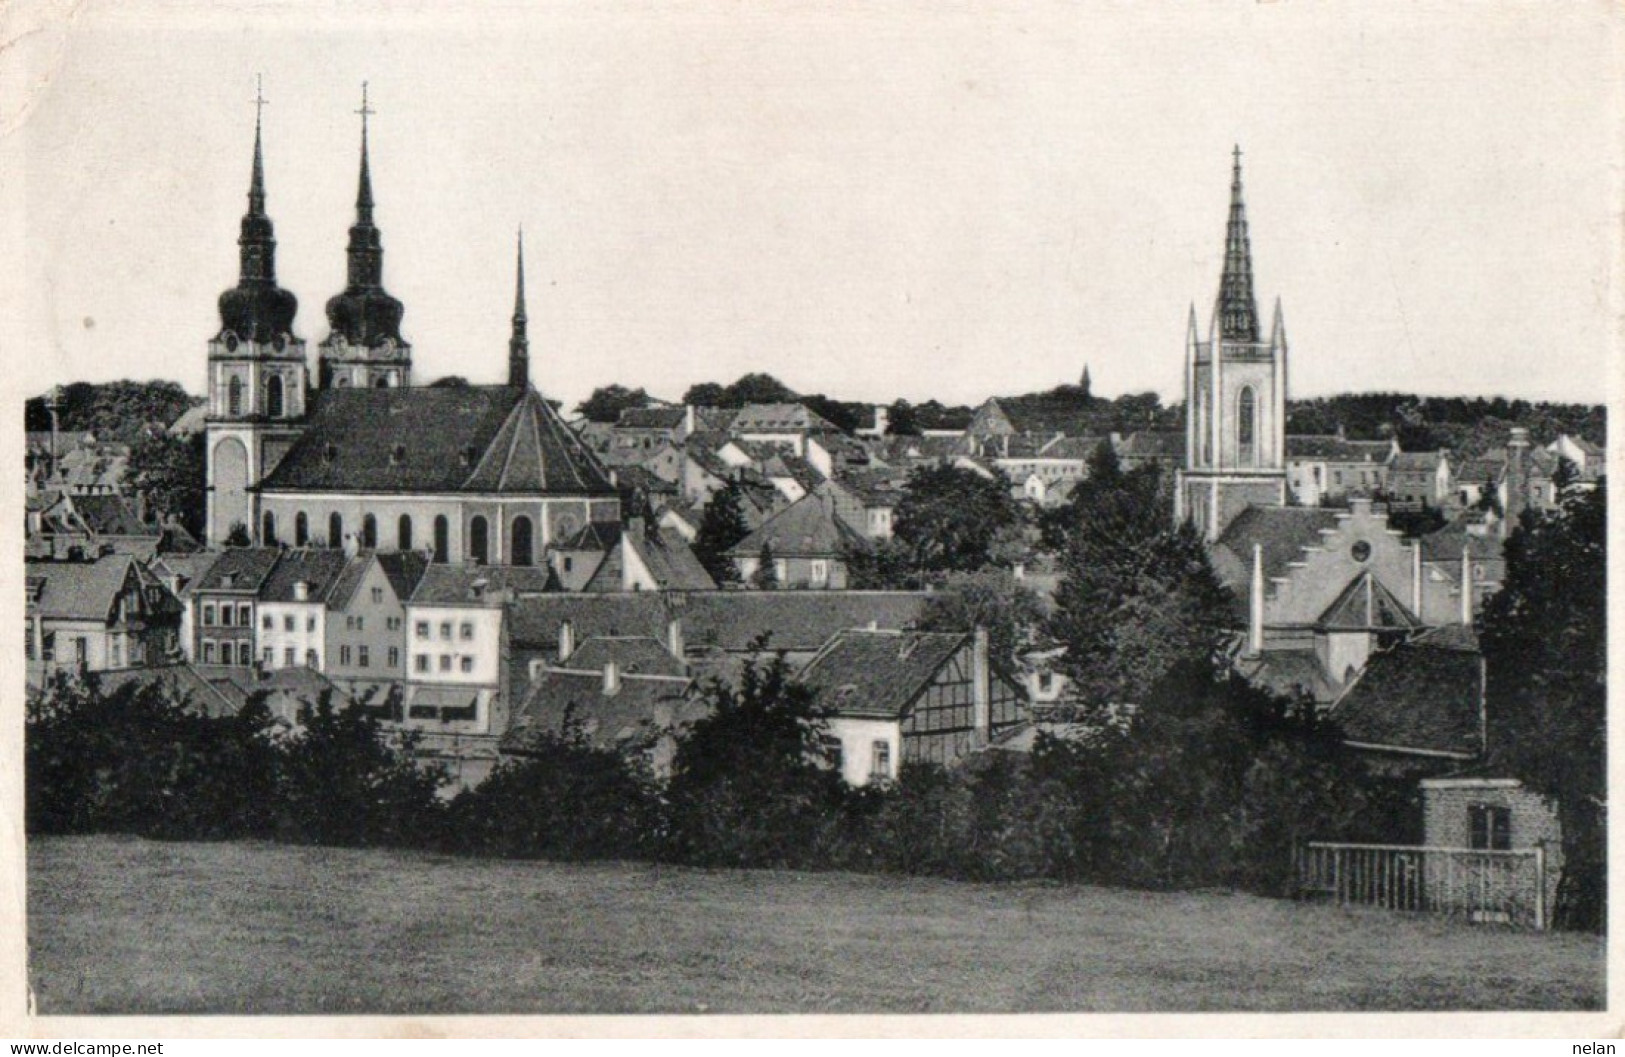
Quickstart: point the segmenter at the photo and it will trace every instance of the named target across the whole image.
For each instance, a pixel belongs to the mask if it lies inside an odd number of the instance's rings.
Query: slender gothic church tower
[[[1190,311],[1186,349],[1186,457],[1175,490],[1175,520],[1193,522],[1207,540],[1215,540],[1234,517],[1250,505],[1282,505],[1286,502],[1285,415],[1288,349],[1280,300],[1276,301],[1269,339],[1262,340],[1253,284],[1249,235],[1242,186],[1240,147],[1235,148],[1225,255],[1218,296],[1206,341],[1200,338],[1194,304]]]
[[[411,346],[400,334],[403,304],[387,292],[382,285],[383,253],[380,232],[373,219],[374,202],[370,174],[367,118],[374,112],[368,107],[365,83],[361,108],[362,130],[355,224],[350,227],[347,254],[347,282],[345,290],[328,301],[326,308],[331,333],[319,346],[318,380],[321,388],[393,388],[411,385]]]
[[[252,538],[256,528],[256,499],[251,489],[285,454],[302,431],[308,382],[304,342],[292,332],[298,299],[276,283],[274,229],[267,212],[259,109],[265,101],[258,95],[248,212],[242,217],[239,240],[240,272],[237,285],[221,294],[218,303],[221,327],[208,346],[208,410],[206,421],[207,500],[206,537],[210,545],[221,545],[239,524]]]

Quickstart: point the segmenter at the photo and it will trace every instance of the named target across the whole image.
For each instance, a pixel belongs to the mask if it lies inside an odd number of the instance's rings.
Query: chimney
[[[1261,544],[1255,543],[1253,549],[1253,562],[1249,598],[1248,654],[1257,657],[1262,651],[1264,612],[1264,578],[1261,549]]]
[[[1472,576],[1472,566],[1469,547],[1465,544],[1462,551],[1461,566],[1461,581],[1460,614],[1462,624],[1471,628],[1474,618],[1474,606]]]
[[[305,580],[299,580],[293,586],[293,596],[296,601],[307,601],[309,598],[309,593],[310,583]]]
[[[621,675],[617,663],[613,660],[607,660],[603,669],[603,676],[602,691],[605,696],[613,696],[621,690]]]
[[[343,538],[342,549],[344,554],[352,558],[358,555],[360,548],[360,539],[358,534],[354,533],[346,533]]]
[[[537,682],[546,668],[545,659],[538,657],[530,659],[527,666],[528,680],[532,683]]]
[[[559,624],[558,660],[561,665],[565,662],[575,653],[575,639],[573,625],[570,620],[564,620]]]
[[[696,422],[695,409],[692,404],[685,404],[684,411],[684,431],[685,437],[692,434],[696,431]]]
[[[1422,551],[1420,539],[1411,543],[1411,571],[1412,575],[1411,592],[1411,600],[1412,612],[1418,619],[1422,619],[1423,568],[1422,563]]]
[[[1507,449],[1507,468],[1506,475],[1507,495],[1504,532],[1509,534],[1516,528],[1527,499],[1527,458],[1530,445],[1528,430],[1523,427],[1512,427]]]
[[[685,657],[686,647],[680,618],[673,617],[668,622],[668,649],[677,660],[683,661]]]
[[[977,625],[972,632],[972,680],[974,740],[978,745],[987,745],[991,739],[991,681],[988,632],[984,626]]]

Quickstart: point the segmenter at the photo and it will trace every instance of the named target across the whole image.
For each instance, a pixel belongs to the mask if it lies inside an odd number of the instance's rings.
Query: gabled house
[[[1486,728],[1484,661],[1471,628],[1447,625],[1372,654],[1362,670],[1339,695],[1327,714],[1338,724],[1345,742],[1386,770],[1411,774],[1443,774],[1481,759],[1486,747]]]
[[[813,692],[815,707],[824,713],[825,745],[842,776],[853,786],[896,780],[903,762],[953,764],[1031,719],[1030,710],[1019,684],[991,663],[985,630],[968,633],[850,630],[837,633],[800,673],[799,680]]]
[[[901,501],[907,473],[888,469],[864,471],[851,470],[840,473],[820,485],[817,491],[828,496],[833,504],[835,514],[849,527],[869,541],[883,541],[892,538],[895,512]]]
[[[177,653],[181,606],[161,582],[131,557],[112,555],[89,562],[25,562],[25,624],[24,653],[28,682],[37,687],[54,671],[100,672],[170,663]]]
[[[250,667],[256,659],[255,645],[258,597],[260,590],[283,554],[277,548],[227,548],[191,586],[189,593],[190,621],[194,638],[190,645],[190,657],[193,663],[202,666]]]
[[[329,595],[351,559],[339,550],[302,549],[285,552],[261,585],[257,595],[257,622],[256,653],[261,668],[266,671],[299,668],[321,671],[324,667]]]
[[[1399,452],[1395,441],[1350,441],[1339,435],[1289,435],[1285,437],[1288,486],[1294,500],[1302,506],[1319,506],[1324,502],[1341,500],[1352,495],[1373,497],[1388,490],[1389,461]]]
[[[782,403],[778,404],[753,404],[740,408],[734,415],[727,428],[729,433],[736,439],[779,445],[804,458],[808,457],[808,438],[815,435],[840,433],[839,429],[815,412],[799,403]]]
[[[562,590],[571,592],[584,590],[606,555],[618,545],[623,529],[619,522],[591,522],[571,536],[557,543],[549,554],[552,567]]]
[[[1450,458],[1445,451],[1433,452],[1399,452],[1393,455],[1388,464],[1387,489],[1390,504],[1397,510],[1416,510],[1441,507],[1451,494],[1452,472]]]
[[[1545,448],[1553,455],[1567,459],[1579,473],[1577,484],[1582,487],[1594,487],[1597,481],[1606,475],[1606,452],[1603,447],[1579,436],[1564,433]]]
[[[820,493],[805,497],[770,517],[729,551],[745,583],[755,580],[763,553],[769,553],[776,565],[773,574],[778,588],[844,589],[848,583],[847,557],[853,550],[867,546],[865,539],[836,514],[833,499]]]
[[[597,748],[616,750],[641,757],[658,777],[669,774],[683,728],[709,713],[709,706],[694,693],[694,682],[685,675],[624,672],[614,660],[606,660],[601,667],[589,669],[568,661],[565,667],[549,668],[540,673],[517,708],[513,723],[499,742],[502,755],[524,757],[547,753],[552,739],[580,739]]]
[[[1140,430],[1126,435],[1112,433],[1112,443],[1121,468],[1126,472],[1150,465],[1158,466],[1170,474],[1185,465],[1187,436],[1183,430],[1172,431]]]
[[[677,532],[664,529],[650,530],[642,518],[631,518],[583,589],[593,593],[688,590],[712,590],[717,586],[686,542]]]
[[[390,684],[404,681],[407,675],[406,601],[411,598],[429,563],[423,553],[381,553],[366,551],[351,559],[327,596],[324,672],[354,698],[370,702],[389,697]]]

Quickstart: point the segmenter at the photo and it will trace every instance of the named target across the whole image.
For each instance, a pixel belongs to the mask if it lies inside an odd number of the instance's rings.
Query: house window
[[[447,621],[440,624],[440,638],[445,641],[451,640],[452,636],[452,626],[451,622]]]
[[[1054,674],[1051,672],[1041,672],[1038,677],[1038,688],[1041,693],[1047,694],[1052,692],[1054,687]]]
[[[268,613],[262,615],[262,629],[268,631],[273,630],[273,617]]]
[[[813,583],[825,583],[828,579],[828,560],[816,559],[811,561],[811,567],[810,578]]]
[[[358,667],[366,668],[370,666],[369,649],[368,645],[360,645],[358,648]]]
[[[415,633],[417,638],[424,639],[430,638],[430,626],[428,622],[424,621],[418,621],[415,625]]]
[[[313,614],[312,616],[307,616],[307,623],[306,621],[307,632],[314,632],[316,629],[316,620]]]
[[[295,617],[291,614],[284,615],[284,632],[291,632],[295,630]]]
[[[356,615],[356,630],[360,631],[364,630],[364,616],[360,615]]]
[[[386,619],[386,629],[392,631],[399,631],[402,627],[402,623],[401,618],[391,616]]]
[[[262,650],[262,663],[267,667],[271,667],[274,660],[274,649],[271,647],[264,647]]]
[[[449,672],[451,669],[451,663],[452,657],[448,654],[441,654],[439,658],[439,669],[443,672]]]
[[[400,663],[399,653],[399,649],[391,646],[388,650],[388,666],[392,669],[398,668]]]
[[[871,779],[887,779],[891,777],[890,745],[888,741],[878,740],[872,743],[872,754]]]
[[[245,667],[251,665],[251,645],[246,641],[238,643],[237,653],[238,664]]]
[[[243,603],[238,605],[238,621],[239,625],[246,628],[252,625],[251,605]]]
[[[212,605],[204,605],[202,612],[202,622],[204,626],[213,626],[215,622],[215,607]]]
[[[471,673],[473,670],[473,657],[465,655],[460,658],[460,670],[464,673]]]
[[[460,638],[465,641],[473,639],[473,626],[471,622],[461,622],[459,630]]]
[[[119,643],[115,641],[111,646],[111,667],[116,669],[122,667],[122,649]]]
[[[296,663],[296,650],[292,647],[288,647],[284,649],[284,666],[290,668],[294,667]]]
[[[844,754],[843,743],[840,738],[834,736],[827,735],[820,737],[820,744],[826,758],[834,770],[839,773],[844,769]]]
[[[215,660],[215,643],[211,640],[204,640],[202,646],[203,662],[206,664],[213,664]]]
[[[308,649],[305,656],[307,668],[316,669],[320,667],[319,656],[317,652],[313,649]]]
[[[340,661],[341,665],[348,666],[352,663],[352,650],[350,646],[346,645],[341,645],[340,650]]]
[[[232,617],[233,609],[231,605],[227,604],[223,604],[220,608],[220,625],[228,627],[232,625]]]
[[[427,655],[423,654],[415,655],[414,662],[414,666],[416,671],[425,673],[429,671],[429,659]]]
[[[370,593],[372,602],[375,604],[381,604],[383,599],[382,597],[383,593],[381,588],[377,587],[372,588]]]
[[[1470,805],[1469,810],[1469,846],[1476,850],[1511,850],[1511,813],[1508,807],[1491,805]]]

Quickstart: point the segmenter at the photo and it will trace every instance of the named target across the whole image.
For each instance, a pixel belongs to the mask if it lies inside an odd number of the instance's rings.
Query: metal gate
[[[1546,928],[1546,869],[1544,848],[1501,850],[1315,842],[1301,846],[1297,866],[1298,891],[1301,898],[1323,898],[1345,905],[1364,905],[1398,911],[1439,913],[1481,922],[1497,922],[1541,929]]]

